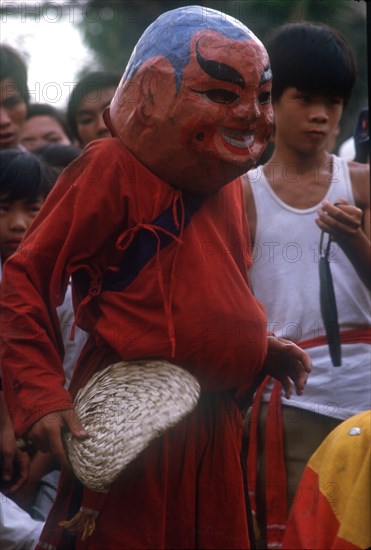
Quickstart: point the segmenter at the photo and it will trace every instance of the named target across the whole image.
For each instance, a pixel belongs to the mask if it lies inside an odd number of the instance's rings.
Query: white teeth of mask
[[[224,133],[223,137],[225,141],[233,146],[240,148],[246,148],[252,145],[252,144],[254,140],[254,135],[247,136],[238,138],[239,137],[233,137]]]

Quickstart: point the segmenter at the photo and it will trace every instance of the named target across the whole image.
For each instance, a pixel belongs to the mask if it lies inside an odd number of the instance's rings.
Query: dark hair
[[[64,113],[59,110],[53,106],[45,103],[35,103],[28,106],[26,121],[36,116],[48,116],[56,120],[61,127],[68,138],[73,142],[73,136],[71,131],[67,123]]]
[[[353,52],[350,45],[338,31],[325,25],[317,25],[307,22],[301,22],[281,26],[266,40],[266,48],[270,58],[273,77],[272,90],[273,101],[277,101],[287,87],[295,87],[302,91],[338,97],[343,97],[344,105],[348,103],[356,77],[356,64]]]
[[[77,147],[72,145],[54,144],[49,144],[41,147],[33,151],[33,153],[42,159],[46,164],[59,168],[64,168],[67,166],[80,155],[81,149]]]
[[[27,84],[27,67],[24,61],[18,52],[13,48],[7,45],[1,44],[0,47],[0,81],[10,78],[19,92],[23,101],[28,105],[29,101],[29,92]]]
[[[32,201],[41,197],[45,199],[53,186],[59,174],[58,170],[44,164],[36,155],[16,150],[0,150],[0,197],[5,198],[10,201],[21,200],[28,200]]]
[[[100,90],[112,87],[117,87],[121,78],[118,74],[108,72],[98,71],[89,73],[79,81],[73,90],[69,99],[67,110],[67,121],[75,138],[80,139],[77,128],[76,119],[76,114],[79,106],[84,97],[93,91]]]

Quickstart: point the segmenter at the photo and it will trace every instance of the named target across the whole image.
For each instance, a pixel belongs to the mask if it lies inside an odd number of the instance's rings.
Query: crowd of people
[[[355,123],[353,158],[333,154],[335,140],[356,79],[356,59],[346,38],[329,26],[304,22],[287,24],[275,30],[264,44],[243,24],[215,10],[193,6],[165,12],[143,33],[122,76],[104,71],[89,72],[73,88],[65,113],[50,104],[30,103],[26,65],[19,52],[4,43],[0,45],[0,281],[1,296],[0,487],[0,542],[2,550],[43,549],[288,548],[370,548],[370,479],[369,416],[371,389],[370,356],[370,206],[367,108]],[[74,412],[74,397],[95,373],[114,363],[149,358],[167,360],[191,372],[201,385],[201,397],[194,411],[151,443],[117,478],[103,501],[78,480],[71,468],[62,437],[66,431],[83,443],[89,435]],[[319,262],[323,235],[328,242],[341,351],[341,367],[333,367],[320,298]]]

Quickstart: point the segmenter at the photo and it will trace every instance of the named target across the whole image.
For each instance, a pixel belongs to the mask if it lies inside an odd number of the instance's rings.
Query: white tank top
[[[291,207],[275,195],[264,174],[261,166],[248,173],[257,213],[256,235],[250,279],[254,294],[265,306],[268,319],[268,330],[279,336],[296,341],[315,338],[325,334],[320,308],[319,295],[318,252],[320,230],[314,221],[321,203],[304,210]],[[338,369],[332,366],[327,346],[319,346],[308,350],[312,358],[313,370],[303,396],[282,401],[287,405],[298,406],[338,418],[345,418],[370,407],[370,370],[371,346],[366,344],[348,344],[342,346],[343,364]],[[370,326],[370,293],[362,283],[351,263],[337,244],[332,243],[330,264],[334,282],[340,329],[345,330]],[[347,161],[333,155],[333,175],[325,199],[333,203],[342,196],[351,203],[355,205]]]

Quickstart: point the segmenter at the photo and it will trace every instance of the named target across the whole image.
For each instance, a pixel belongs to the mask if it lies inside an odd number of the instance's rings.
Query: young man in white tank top
[[[249,464],[253,505],[257,512],[263,540],[272,548],[282,540],[288,510],[295,495],[295,491],[306,462],[325,437],[338,423],[370,406],[370,228],[369,166],[343,160],[327,152],[326,141],[339,122],[344,108],[348,102],[355,79],[355,65],[352,52],[346,40],[333,29],[308,23],[298,23],[280,27],[267,44],[273,75],[272,99],[275,115],[274,151],[267,163],[243,176],[247,211],[254,252],[254,263],[249,274],[254,294],[266,307],[270,330],[278,336],[293,340],[307,348],[312,358],[313,369],[303,396],[289,401],[277,389],[269,408],[268,403],[272,394],[273,383],[268,385],[262,393],[260,411],[254,404],[250,436],[257,439],[250,448]],[[342,343],[342,365],[338,370],[332,366],[320,311],[318,261],[321,230],[331,235],[333,241],[330,258],[338,311]],[[281,457],[284,461],[287,477],[277,475],[281,468],[273,461],[278,455],[269,434],[278,433],[277,410],[283,419],[283,444]],[[254,455],[255,443],[259,459]]]

